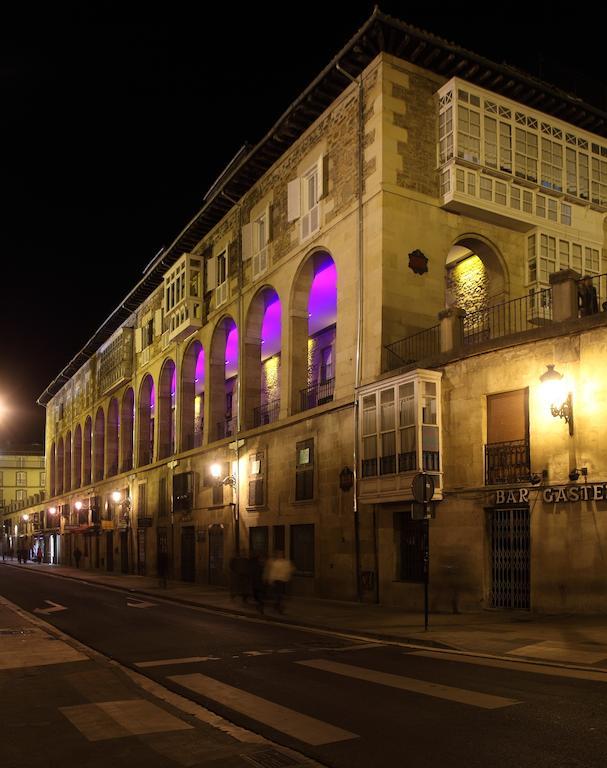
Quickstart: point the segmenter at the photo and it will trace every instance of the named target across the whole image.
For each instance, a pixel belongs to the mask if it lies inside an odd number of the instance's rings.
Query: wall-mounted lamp
[[[49,508],[48,511],[50,515],[54,515],[58,512],[57,511],[56,507],[53,506]]]
[[[75,502],[74,506],[77,511],[79,511],[81,510],[83,505],[82,501],[79,501],[79,500]]]
[[[23,522],[27,523],[29,520],[29,514],[26,513],[22,515],[22,518]]]
[[[354,472],[350,468],[346,466],[341,471],[339,475],[340,489],[345,492],[350,490],[353,486],[354,476]]]
[[[564,419],[569,426],[569,434],[573,435],[574,429],[572,396],[572,392],[565,392],[563,379],[563,375],[556,371],[554,364],[547,364],[547,370],[540,378],[552,416]]]
[[[229,485],[233,488],[237,487],[236,486],[236,479],[234,475],[227,475],[222,479],[220,479],[223,473],[220,464],[215,463],[211,465],[210,470],[212,476],[216,481],[218,485]]]

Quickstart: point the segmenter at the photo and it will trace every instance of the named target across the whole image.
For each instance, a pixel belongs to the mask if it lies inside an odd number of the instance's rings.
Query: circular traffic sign
[[[432,476],[426,473],[419,473],[414,476],[411,486],[411,489],[414,500],[421,503],[428,502],[433,498],[435,487],[434,480]]]

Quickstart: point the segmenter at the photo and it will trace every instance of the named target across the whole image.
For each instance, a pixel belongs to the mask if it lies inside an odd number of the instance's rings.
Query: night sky
[[[114,3],[55,4],[52,13],[29,5],[25,16],[0,19],[0,64],[2,160],[0,351],[0,398],[11,411],[0,422],[0,445],[43,439],[44,411],[34,401],[140,277],[143,269],[162,246],[167,246],[202,204],[204,193],[245,141],[255,143],[370,15],[372,2],[310,3],[184,4],[166,2],[165,6]],[[605,109],[607,101],[602,53],[604,32],[590,5],[580,14],[570,2],[454,3],[386,2],[380,4],[382,10],[498,61],[505,61],[554,82]]]

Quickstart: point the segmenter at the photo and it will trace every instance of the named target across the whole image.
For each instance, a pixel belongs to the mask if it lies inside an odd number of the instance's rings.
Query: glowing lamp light
[[[56,507],[53,506],[49,508],[48,511],[50,515],[55,515],[57,511]]]
[[[25,513],[27,514],[23,514],[22,519],[23,521],[27,523],[29,520],[29,514]]]
[[[562,418],[569,426],[569,434],[573,436],[573,414],[572,393],[567,390],[566,383],[562,374],[555,370],[554,364],[547,364],[547,370],[540,376],[540,380],[546,404],[549,406],[552,416]]]
[[[113,491],[111,495],[112,501],[115,503],[119,503],[122,499],[121,493],[118,491]]]
[[[79,511],[81,510],[83,505],[82,501],[76,501],[74,505],[76,510]]]
[[[220,465],[217,463],[211,464],[210,471],[213,478],[218,479],[221,475],[222,474]]]

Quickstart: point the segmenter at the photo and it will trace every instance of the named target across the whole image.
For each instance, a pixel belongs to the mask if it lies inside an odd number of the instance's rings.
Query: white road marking
[[[139,601],[135,602],[127,600],[127,607],[140,608],[146,608],[153,607],[157,604],[145,601]]]
[[[147,668],[173,665],[194,663],[221,660],[220,657],[210,656],[195,656],[191,657],[187,657],[170,659],[164,659],[140,662],[136,662],[134,666],[141,668]]]
[[[485,709],[496,709],[511,706],[520,702],[516,700],[421,680],[417,679],[322,659],[306,661],[298,661],[294,663],[348,677],[391,687],[437,698],[444,699]]]
[[[607,647],[600,647],[596,649],[583,650],[578,646],[573,646],[565,642],[559,641],[548,640],[520,647],[508,652],[508,655],[523,656],[557,661],[578,663],[585,664],[593,664],[607,658]]]
[[[417,651],[406,655],[424,657],[438,660],[453,661],[468,664],[528,673],[567,678],[589,680],[607,683],[607,670],[594,672],[590,670],[579,670],[562,667],[548,666],[526,662],[509,661],[493,658],[477,657],[445,652],[425,651]]]
[[[68,608],[49,600],[43,601],[51,607],[45,608],[38,608],[34,609],[34,613],[43,614],[49,614],[62,611]]]
[[[142,699],[128,700],[62,707],[59,709],[89,741],[98,741],[135,735],[192,729],[193,727],[149,701]]]
[[[191,675],[172,676],[168,679],[187,689],[219,703],[254,720],[267,725],[277,731],[284,733],[305,743],[316,746],[357,738],[359,737],[355,734],[301,713],[201,674],[189,674]]]
[[[250,656],[258,656],[269,655],[275,652],[272,650],[261,651],[257,651],[253,650],[254,651],[245,651],[244,650],[243,655]]]

